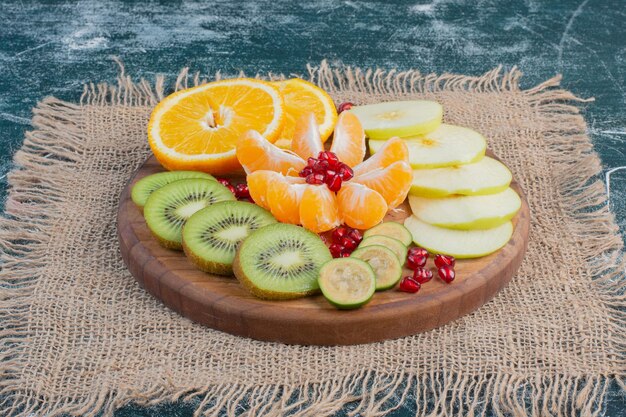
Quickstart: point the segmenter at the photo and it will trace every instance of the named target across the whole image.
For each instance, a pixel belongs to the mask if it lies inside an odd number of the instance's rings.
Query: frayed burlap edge
[[[532,378],[502,373],[471,376],[452,371],[424,375],[384,374],[362,371],[341,379],[296,387],[245,385],[211,385],[179,390],[159,384],[139,390],[111,392],[94,387],[89,397],[46,398],[20,388],[19,372],[28,344],[28,300],[47,260],[35,256],[38,247],[46,246],[56,213],[51,212],[53,201],[64,198],[52,172],[63,170],[71,174],[73,164],[82,152],[79,125],[83,106],[106,106],[110,105],[153,106],[165,96],[165,78],[159,75],[153,83],[143,80],[134,83],[122,67],[116,86],[104,84],[86,84],[79,106],[48,97],[34,109],[33,125],[36,130],[27,133],[23,146],[14,157],[17,168],[9,176],[10,190],[6,205],[7,218],[0,218],[0,241],[2,269],[0,273],[0,412],[10,416],[34,413],[50,416],[68,414],[85,416],[112,415],[115,409],[131,402],[147,406],[177,400],[196,401],[196,415],[251,415],[285,415],[310,416],[331,415],[344,408],[351,415],[384,415],[402,405],[408,398],[431,399],[428,403],[416,401],[417,416],[481,415],[490,409],[498,416],[509,415],[568,415],[593,416],[601,413],[608,386],[615,381],[625,390],[626,352],[626,308],[623,245],[614,217],[609,210],[603,184],[599,178],[601,164],[586,134],[586,127],[577,107],[567,102],[582,101],[568,91],[557,89],[561,77],[555,77],[529,90],[521,91],[518,83],[521,73],[515,69],[505,72],[499,67],[479,77],[456,75],[423,75],[414,70],[401,72],[340,67],[334,68],[323,62],[319,67],[308,67],[309,79],[329,91],[403,94],[451,90],[482,92],[516,91],[526,95],[536,110],[538,120],[551,127],[545,140],[559,190],[562,207],[567,215],[567,228],[577,236],[589,263],[598,273],[592,282],[609,316],[612,344],[620,349],[612,353],[620,367],[615,373],[594,375],[555,374],[549,378],[539,376]],[[176,90],[208,81],[184,68],[172,87]],[[267,78],[275,79],[283,76],[267,74]]]

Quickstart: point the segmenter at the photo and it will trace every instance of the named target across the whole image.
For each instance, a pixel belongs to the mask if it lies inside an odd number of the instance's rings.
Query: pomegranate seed
[[[419,267],[421,268],[415,268],[413,275],[413,279],[421,284],[425,283],[433,279],[433,272],[428,269]]]
[[[229,190],[232,194],[236,195],[236,190],[234,186],[230,184],[225,185]]]
[[[309,175],[313,174],[313,170],[312,168],[307,166],[308,167],[303,168],[301,172],[300,170],[299,176],[305,178]]]
[[[408,254],[409,256],[413,255],[422,256],[426,258],[430,257],[429,256],[429,252],[425,249],[420,247],[414,247],[409,249]]]
[[[342,102],[337,108],[337,110],[338,114],[339,114],[344,111],[349,110],[354,106],[354,104],[350,102]]]
[[[313,168],[316,164],[319,161],[316,158],[310,157],[307,160],[307,167]]]
[[[319,154],[318,159],[322,161],[327,161],[329,164],[334,166],[340,162],[339,159],[336,154],[330,151],[321,151]]]
[[[323,174],[315,173],[316,174],[311,174],[306,177],[306,182],[310,184],[319,185],[323,184],[324,182],[324,176]]]
[[[345,251],[341,253],[340,256],[341,257],[349,257],[351,254],[351,252],[347,251]]]
[[[231,184],[229,180],[224,178],[218,178],[217,181],[224,186],[226,186],[231,185]]]
[[[332,169],[328,169],[325,173],[325,175],[327,178],[331,178],[336,175],[337,175],[337,173],[336,171]]]
[[[357,247],[357,243],[355,241],[348,237],[343,237],[340,242],[340,243],[345,249],[349,250],[353,250]]]
[[[453,268],[449,266],[443,266],[438,269],[438,274],[441,279],[445,282],[447,283],[451,283],[455,278],[455,272]]]
[[[352,168],[351,168],[346,164],[342,163],[339,169],[338,175],[341,177],[343,181],[347,181],[353,178],[354,174]]]
[[[426,265],[427,259],[425,256],[417,255],[413,254],[409,254],[407,257],[406,265],[409,269],[414,270],[418,268],[424,267]]]
[[[328,182],[327,180],[327,185],[330,190],[334,192],[336,192],[340,190],[342,185],[342,180],[340,176],[338,175],[334,175]]]
[[[249,190],[247,184],[243,183],[239,183],[241,184],[237,184],[235,188],[236,192],[235,194],[237,198],[249,198],[250,196]]]
[[[334,243],[329,246],[329,248],[330,252],[333,257],[334,258],[338,258],[344,251],[344,247],[339,244],[335,243]]]
[[[352,229],[348,234],[347,236],[353,240],[358,244],[363,240],[363,236],[362,236],[361,232],[356,229]]]
[[[332,238],[334,241],[338,242],[345,236],[349,233],[349,230],[345,227],[340,226],[333,230],[332,234]]]
[[[401,291],[411,293],[415,293],[419,291],[421,287],[421,284],[413,279],[413,278],[409,276],[404,276],[400,282],[399,289]]]
[[[329,162],[325,160],[321,160],[316,163],[313,168],[312,167],[314,173],[319,173],[324,174],[328,171],[329,167]]]
[[[439,254],[435,256],[434,261],[434,262],[438,269],[444,266],[448,266],[453,268],[455,265],[455,257]]]

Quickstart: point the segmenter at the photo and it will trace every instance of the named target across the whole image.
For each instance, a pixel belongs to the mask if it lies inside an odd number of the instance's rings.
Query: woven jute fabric
[[[181,317],[147,294],[127,271],[120,256],[116,234],[116,212],[120,193],[133,173],[149,155],[145,130],[152,107],[171,89],[161,76],[155,82],[133,81],[122,72],[116,85],[88,84],[78,105],[48,97],[34,109],[33,127],[15,158],[16,167],[9,176],[10,190],[0,228],[2,267],[0,274],[0,415],[111,415],[115,409],[129,402],[149,405],[181,399],[195,403],[198,415],[270,415],[327,416],[343,409],[351,415],[380,416],[403,404],[420,416],[482,415],[487,412],[500,416],[593,416],[602,411],[607,387],[616,382],[624,388],[626,327],[622,243],[600,180],[601,164],[591,145],[576,97],[558,87],[558,77],[526,91],[518,88],[519,72],[497,69],[479,77],[336,68],[324,64],[309,68],[308,76],[337,100],[361,103],[419,98],[435,99],[444,105],[446,122],[472,127],[485,135],[491,148],[511,169],[528,196],[532,219],[529,248],[523,265],[508,287],[476,312],[436,330],[401,339],[366,345],[339,347],[308,347],[259,342],[208,329]],[[184,70],[174,85],[177,90],[204,81]]]

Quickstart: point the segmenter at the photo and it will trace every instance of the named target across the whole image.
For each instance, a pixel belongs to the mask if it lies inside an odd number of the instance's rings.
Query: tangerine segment
[[[384,168],[379,168],[356,177],[352,180],[380,193],[386,201],[389,208],[394,208],[401,204],[405,199],[411,187],[413,175],[413,171],[409,163],[405,161],[397,161]]]
[[[394,162],[402,160],[403,161],[409,162],[409,151],[405,141],[402,138],[394,137],[386,141],[380,149],[368,159],[357,165],[353,169],[355,177],[361,175],[378,168],[384,168],[390,165]]]
[[[270,210],[276,219],[283,223],[300,224],[300,206],[305,189],[312,186],[303,182],[305,181],[294,182],[285,177],[281,176],[277,180],[271,183],[266,195]],[[296,179],[303,180],[301,178]]]
[[[320,151],[323,151],[323,143],[320,136],[318,126],[313,113],[309,113],[300,117],[296,122],[291,148],[295,153],[306,160],[307,158],[312,157],[317,158]]]
[[[341,224],[341,220],[338,209],[337,200],[335,193],[331,192],[326,185],[313,185],[307,187],[304,191],[301,199],[299,209],[300,221],[302,226],[316,233],[321,233],[333,229]]]
[[[285,151],[272,144],[256,131],[250,130],[243,135],[237,144],[236,152],[236,156],[239,162],[246,172],[249,173],[259,170],[269,170],[279,172],[286,175],[296,175],[303,169],[306,164],[304,160],[296,155]]]
[[[330,150],[336,154],[341,161],[352,167],[362,162],[366,151],[365,134],[361,124],[357,116],[350,112],[344,112],[339,115],[335,129],[332,144]]]
[[[321,139],[324,142],[328,139],[332,132],[337,119],[337,112],[333,100],[325,91],[313,84],[298,78],[286,80],[272,83],[279,89],[284,98],[286,116],[283,129],[280,135],[281,138],[276,145],[289,149],[295,132],[297,120],[302,116],[310,112],[314,114],[318,126]]]
[[[282,175],[274,171],[264,170],[258,170],[247,175],[246,179],[251,197],[256,204],[264,208],[269,210],[270,206],[267,200],[267,191],[270,187],[271,184],[277,181],[278,177]]]
[[[351,182],[344,184],[337,194],[337,201],[339,206],[339,210],[343,218],[344,223],[353,228],[362,229],[368,229],[376,225],[382,221],[387,212],[388,208],[386,201],[381,194],[361,184]]]
[[[149,143],[154,154],[164,167],[173,170],[198,170],[214,173],[225,173],[237,168],[238,164],[235,152],[237,141],[243,133],[251,129],[257,130],[271,142],[277,139],[285,120],[284,102],[278,89],[270,83],[258,80],[240,78],[219,81],[180,91],[167,97],[157,105],[152,113],[148,128]]]

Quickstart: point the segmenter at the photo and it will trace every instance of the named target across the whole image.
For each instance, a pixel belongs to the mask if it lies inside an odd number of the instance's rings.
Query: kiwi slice
[[[266,210],[254,204],[236,201],[223,201],[199,210],[188,219],[183,228],[182,235],[183,250],[190,261],[203,271],[214,274],[229,275],[233,274],[232,265],[236,251],[239,245],[251,232],[269,224],[276,223],[276,219]]]
[[[318,279],[321,266],[332,258],[330,252],[319,236],[301,227],[289,224],[276,223],[264,227],[252,233],[241,244],[236,254],[233,264],[233,271],[238,280],[254,295],[260,298],[274,300],[299,298],[311,294],[316,293],[319,289]]]
[[[396,255],[389,248],[379,245],[369,245],[358,249],[352,253],[350,257],[360,259],[368,263],[374,271],[376,278],[376,291],[385,290],[393,287],[400,279],[402,275],[402,265]]]
[[[320,270],[319,285],[322,292],[325,297],[331,304],[340,309],[352,309],[360,307],[367,303],[372,297],[375,291],[376,285],[376,278],[375,273],[371,266],[366,262],[362,260],[354,258],[338,258],[325,263]]]
[[[170,183],[153,192],[147,200],[144,209],[144,216],[148,227],[162,246],[172,249],[182,249],[182,228],[186,220],[194,213],[203,208],[220,201],[235,200],[234,195],[225,187],[215,181],[204,179],[185,179]]]
[[[364,238],[377,235],[382,235],[386,236],[391,237],[398,240],[408,247],[412,242],[412,234],[406,227],[399,223],[393,222],[384,222],[368,230],[364,234]]]
[[[193,178],[202,178],[215,181],[215,178],[209,174],[203,172],[193,171],[169,171],[167,172],[162,172],[146,176],[135,183],[131,192],[131,199],[138,207],[143,208],[149,196],[158,189],[172,182],[184,179]]]
[[[394,238],[388,236],[382,235],[374,235],[364,239],[358,247],[359,249],[370,245],[378,245],[383,246],[390,249],[395,254],[402,265],[403,265],[406,259],[407,253],[407,247],[400,241]]]

